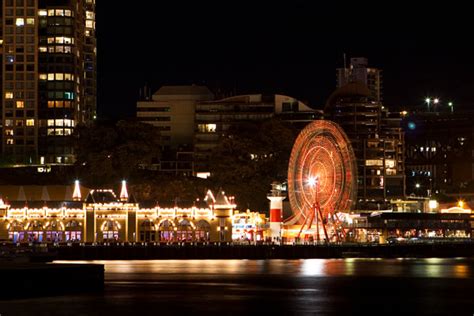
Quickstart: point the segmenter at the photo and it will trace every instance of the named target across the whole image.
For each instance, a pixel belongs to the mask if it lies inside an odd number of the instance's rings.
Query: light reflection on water
[[[350,258],[346,259],[312,259],[290,260],[134,260],[82,261],[56,261],[56,263],[90,263],[105,264],[106,279],[140,278],[144,277],[149,278],[154,275],[179,275],[184,277],[188,275],[226,275],[230,276],[241,275],[290,275],[297,277],[361,276],[388,277],[417,277],[440,278],[468,278],[474,276],[474,261],[470,259],[445,259],[439,258],[417,259],[361,259]]]

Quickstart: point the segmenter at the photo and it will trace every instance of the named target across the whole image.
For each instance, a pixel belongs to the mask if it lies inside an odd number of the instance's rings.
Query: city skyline
[[[335,68],[343,66],[343,53],[348,57],[367,57],[371,67],[383,69],[384,85],[384,104],[392,108],[421,106],[426,97],[440,97],[441,103],[451,101],[459,108],[467,108],[472,104],[470,74],[474,69],[468,62],[474,48],[465,38],[468,27],[462,13],[450,14],[450,8],[405,9],[401,7],[395,8],[389,17],[381,15],[382,8],[363,6],[351,8],[326,5],[315,8],[304,2],[288,4],[252,5],[245,2],[224,4],[186,4],[184,9],[178,4],[156,4],[143,2],[140,6],[116,8],[113,15],[108,15],[104,4],[98,3],[98,39],[99,113],[107,117],[132,117],[139,89],[146,84],[155,91],[164,84],[204,84],[215,90],[217,87],[240,94],[258,91],[291,95],[319,109],[336,86]],[[113,21],[117,17],[123,17],[128,22],[118,25]],[[127,49],[123,49],[125,37]]]

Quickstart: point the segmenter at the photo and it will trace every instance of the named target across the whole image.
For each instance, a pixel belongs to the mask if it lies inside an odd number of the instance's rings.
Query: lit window
[[[15,24],[17,27],[24,26],[25,21],[24,18],[16,18]]]
[[[58,126],[63,126],[64,124],[64,120],[62,119],[56,119],[55,121],[55,125]]]
[[[48,119],[47,122],[47,126],[54,126],[54,119]]]
[[[54,73],[48,73],[48,77],[47,75],[48,78],[48,81],[54,81]]]
[[[395,166],[395,160],[391,159],[386,159],[385,162],[385,167],[388,168],[394,168]]]
[[[71,100],[75,99],[74,98],[74,93],[72,92],[64,92],[64,99]]]
[[[86,20],[86,28],[94,28],[94,22],[91,20]]]
[[[13,126],[13,120],[9,119],[8,119],[6,120],[5,121],[5,126],[9,127],[7,126]]]
[[[33,18],[27,18],[26,21],[27,25],[34,25],[35,23],[35,19]]]
[[[5,131],[5,135],[9,136],[13,136],[14,134],[14,133],[13,129],[6,129]]]
[[[43,52],[41,53],[47,52],[47,47],[39,47],[39,52]]]
[[[67,16],[72,16],[72,14],[71,10],[64,10],[64,15]]]
[[[24,108],[24,101],[20,100],[17,100],[16,103],[16,108]]]
[[[64,10],[56,9],[55,11],[55,15],[58,16],[64,16]]]
[[[56,80],[64,80],[64,75],[61,73],[56,73]]]
[[[47,16],[47,11],[45,10],[39,10],[38,13],[39,16]]]
[[[54,101],[48,101],[48,108],[54,108],[55,106]]]
[[[74,120],[68,119],[64,119],[64,126],[69,127],[74,127]]]
[[[10,138],[9,137],[6,141],[6,144],[9,145],[13,145],[14,143],[14,139]]]
[[[372,159],[368,159],[370,160],[366,160],[366,166],[381,166],[383,165],[383,161],[382,160]]]
[[[198,126],[198,130],[203,133],[212,132],[216,132],[217,125],[215,124],[199,124]]]
[[[15,125],[18,126],[24,126],[24,121],[20,119],[18,120],[16,120]]]
[[[47,80],[47,74],[39,74],[39,80]]]
[[[55,135],[55,129],[51,128],[48,128],[47,130],[47,134],[48,136]]]
[[[5,92],[5,99],[13,99],[13,92]]]
[[[86,19],[90,19],[93,20],[94,18],[94,12],[90,11],[86,11]]]
[[[54,15],[54,10],[48,10],[48,16],[54,16],[55,14]]]
[[[34,126],[35,124],[34,123],[34,119],[27,119],[26,122],[26,126]]]

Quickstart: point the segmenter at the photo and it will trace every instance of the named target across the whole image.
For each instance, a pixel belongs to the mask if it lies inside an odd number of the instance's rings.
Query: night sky
[[[474,107],[474,38],[472,34],[471,9],[461,7],[437,6],[432,3],[415,8],[413,2],[389,4],[348,6],[339,2],[335,5],[323,5],[313,1],[289,1],[285,4],[274,1],[262,1],[257,5],[249,1],[169,1],[135,1],[133,7],[100,0],[97,9],[99,116],[111,118],[133,117],[139,88],[147,83],[154,92],[163,84],[206,84],[212,89],[230,90],[239,93],[283,93],[305,101],[315,108],[321,108],[335,86],[335,68],[343,65],[343,52],[349,57],[368,56],[370,65],[383,69],[385,105],[391,108],[411,108],[422,105],[425,96],[440,97],[442,101],[453,100],[457,109]]]

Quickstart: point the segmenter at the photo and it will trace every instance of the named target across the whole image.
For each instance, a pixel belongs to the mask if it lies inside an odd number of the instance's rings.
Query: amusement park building
[[[383,208],[387,201],[391,199],[403,198],[405,194],[404,135],[401,125],[401,119],[399,114],[395,115],[391,113],[371,97],[371,92],[363,83],[353,82],[337,89],[330,96],[325,107],[325,117],[339,124],[343,129],[351,141],[357,161],[358,181],[358,208]]]
[[[192,205],[182,206],[172,205],[168,207],[158,206],[143,208],[129,196],[124,182],[119,198],[112,190],[89,190],[85,199],[80,198],[88,190],[76,184],[73,188],[49,188],[45,187],[30,188],[26,187],[15,198],[17,200],[36,191],[36,201],[8,201],[0,200],[0,240],[18,242],[166,242],[226,242],[232,240],[232,229],[233,221],[244,224],[248,222],[239,220],[245,217],[245,213],[234,218],[235,203],[221,191],[215,197],[210,190],[202,201],[197,201]],[[52,192],[59,192],[59,197],[67,197],[63,200],[43,202],[47,195],[56,199],[58,195]],[[242,232],[249,227],[242,227]]]

